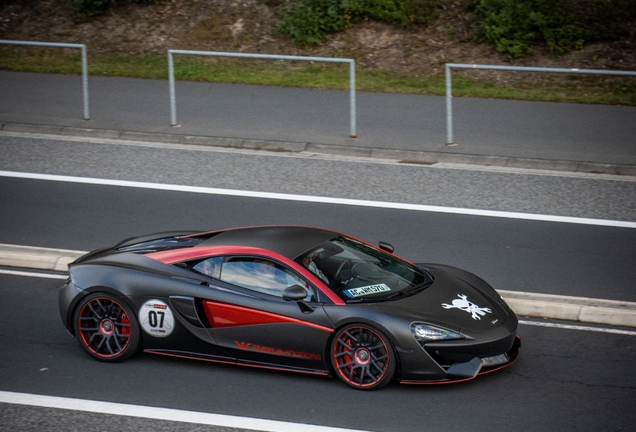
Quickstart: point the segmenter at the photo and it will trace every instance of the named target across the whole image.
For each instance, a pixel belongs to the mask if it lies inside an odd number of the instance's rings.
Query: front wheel
[[[350,325],[338,331],[335,336],[331,345],[331,362],[339,378],[348,385],[357,389],[378,389],[390,382],[396,371],[396,358],[390,342],[382,333],[366,325]]]
[[[134,354],[138,349],[140,342],[140,332],[138,322],[130,308],[120,299],[105,293],[97,293],[88,296],[80,302],[74,315],[74,328],[76,337],[80,345],[89,355],[98,360],[108,362],[122,361]]]

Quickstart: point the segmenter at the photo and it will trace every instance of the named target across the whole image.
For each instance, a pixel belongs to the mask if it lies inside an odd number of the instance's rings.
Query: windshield
[[[345,301],[384,300],[390,298],[396,298],[414,292],[429,285],[432,281],[431,275],[411,264],[383,251],[371,247],[361,242],[344,236],[333,239],[322,243],[296,260],[322,280]]]

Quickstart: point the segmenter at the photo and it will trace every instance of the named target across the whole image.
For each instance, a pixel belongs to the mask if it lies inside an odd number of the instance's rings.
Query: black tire
[[[106,362],[120,362],[135,354],[140,344],[140,330],[137,319],[131,309],[120,299],[110,294],[104,293],[97,293],[86,296],[77,306],[74,316],[74,328],[77,341],[90,356],[98,360]]]
[[[331,345],[330,356],[332,365],[338,377],[346,384],[356,389],[369,390],[382,388],[392,380],[396,370],[396,357],[390,341],[379,331],[365,325],[357,324],[344,327],[336,333]]]

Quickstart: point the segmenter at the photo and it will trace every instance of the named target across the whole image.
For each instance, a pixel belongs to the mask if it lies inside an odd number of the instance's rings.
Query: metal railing
[[[602,75],[627,76],[636,76],[636,71],[597,70],[589,69],[546,68],[538,67],[526,67],[504,66],[469,64],[461,64],[447,63],[445,66],[446,90],[446,106],[447,128],[447,144],[453,144],[452,102],[452,88],[451,69],[474,69],[489,70],[510,71],[533,72],[554,73],[577,74]]]
[[[225,57],[278,60],[306,61],[340,63],[349,63],[350,89],[350,138],[356,138],[356,111],[355,88],[355,60],[343,58],[313,57],[282,55],[257,54],[202,51],[176,50],[168,50],[169,77],[171,117],[171,126],[177,126],[175,86],[173,54],[195,55]]]
[[[81,49],[82,78],[83,98],[84,120],[90,120],[89,110],[88,87],[87,56],[85,44],[61,43],[25,41],[5,40],[0,40],[0,44],[19,45],[34,46],[49,47],[68,48]]]

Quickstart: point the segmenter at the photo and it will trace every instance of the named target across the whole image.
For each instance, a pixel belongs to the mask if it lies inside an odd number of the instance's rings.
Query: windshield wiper
[[[347,299],[346,302],[347,304],[354,303],[367,303],[380,302],[388,299],[385,297],[381,298],[365,298],[351,299]]]
[[[392,294],[384,298],[387,299],[392,299],[403,296],[407,296],[415,293],[421,290],[426,288],[432,284],[432,281],[426,281],[426,282],[406,288],[398,292]]]

